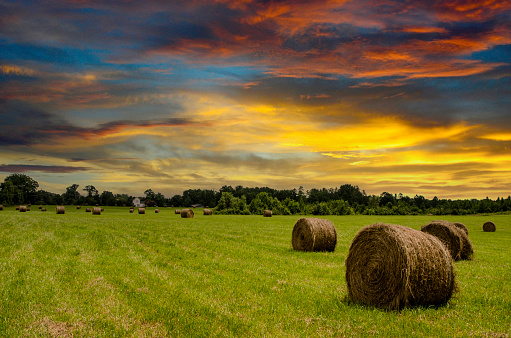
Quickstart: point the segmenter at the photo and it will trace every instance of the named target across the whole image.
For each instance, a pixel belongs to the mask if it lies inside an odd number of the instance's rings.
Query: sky
[[[357,185],[368,194],[388,193],[454,199],[508,197],[511,193],[511,6],[510,0],[322,0],[314,1],[144,0],[110,1],[76,0],[0,1],[0,180],[14,173],[23,173],[35,179],[43,190],[62,194],[71,184],[92,185],[101,191],[142,196],[147,188],[171,197],[188,189],[219,189],[224,185],[281,189],[339,187],[344,184]]]

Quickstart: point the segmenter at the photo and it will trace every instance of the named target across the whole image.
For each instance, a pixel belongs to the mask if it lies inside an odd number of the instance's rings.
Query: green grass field
[[[455,216],[327,216],[337,227],[338,243],[334,253],[314,253],[294,252],[291,247],[291,235],[294,224],[302,216],[204,216],[198,208],[193,219],[183,219],[171,209],[160,208],[159,215],[150,207],[145,215],[130,214],[127,208],[106,207],[100,216],[67,206],[65,215],[57,215],[51,205],[45,213],[33,207],[31,212],[21,213],[9,207],[0,213],[0,336],[5,337],[262,337],[346,337],[380,336],[509,337],[511,333],[511,215]],[[455,262],[459,291],[446,306],[438,308],[412,308],[397,312],[388,312],[347,302],[344,261],[351,241],[359,228],[375,222],[395,223],[417,229],[430,221],[438,218],[465,223],[474,247],[474,260]],[[488,220],[495,221],[497,232],[483,233],[482,224]]]

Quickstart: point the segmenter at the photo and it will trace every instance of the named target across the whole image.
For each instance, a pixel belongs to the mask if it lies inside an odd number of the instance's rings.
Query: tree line
[[[507,212],[511,211],[511,196],[494,200],[488,198],[480,200],[472,199],[455,200],[434,198],[430,200],[419,194],[412,197],[384,192],[379,195],[368,195],[357,186],[345,184],[337,188],[304,190],[303,186],[297,189],[281,190],[264,187],[223,186],[218,190],[191,189],[183,191],[183,195],[175,195],[169,198],[158,192],[148,189],[144,192],[144,196],[138,196],[146,206],[166,206],[181,207],[202,206],[214,209],[217,214],[261,214],[267,209],[278,215],[304,214],[323,215],[348,215],[353,214],[376,215],[417,215],[422,214],[445,215],[463,215],[470,214]],[[100,194],[94,186],[88,185],[82,188],[77,184],[72,184],[61,195],[38,189],[39,183],[25,174],[11,174],[0,185],[0,204],[7,206],[26,204],[55,205],[80,205],[131,206],[135,196],[104,191]]]

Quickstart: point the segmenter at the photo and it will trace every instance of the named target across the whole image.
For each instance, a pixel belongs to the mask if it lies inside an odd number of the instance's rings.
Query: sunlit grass
[[[296,252],[291,249],[291,231],[299,216],[203,216],[201,210],[196,210],[194,219],[183,219],[171,209],[161,209],[157,215],[151,207],[145,215],[130,214],[127,208],[106,207],[100,217],[67,206],[65,215],[57,215],[53,206],[45,214],[33,207],[33,211],[21,214],[10,207],[0,213],[0,335],[5,337],[124,336],[140,337],[183,336],[283,336],[292,337],[369,336],[485,336],[506,337],[511,334],[511,215],[473,216],[443,216],[447,220],[463,222],[468,228],[475,252],[474,261],[455,262],[459,292],[446,306],[437,309],[415,308],[391,313],[347,303],[344,262],[351,240],[362,226],[375,222],[386,222],[418,228],[432,220],[432,216],[329,216],[337,228],[338,244],[334,253],[312,253]],[[491,219],[498,226],[495,233],[482,233],[482,223]]]

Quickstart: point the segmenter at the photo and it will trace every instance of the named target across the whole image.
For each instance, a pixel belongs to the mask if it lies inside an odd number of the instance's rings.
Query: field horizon
[[[257,215],[244,216],[202,215],[202,209],[194,209],[195,218],[185,219],[174,213],[175,208],[146,209],[146,214],[130,214],[127,207],[106,207],[100,216],[67,205],[64,215],[56,213],[53,205],[45,212],[35,209],[24,214],[9,206],[0,212],[0,337],[112,337],[160,337],[164,336],[211,337],[259,336],[288,337],[431,336],[510,337],[511,330],[511,214],[498,214],[453,216],[328,216],[298,215],[265,217]],[[349,302],[347,295],[344,262],[353,237],[363,226],[375,223],[391,223],[418,229],[428,222],[440,219],[466,224],[474,250],[474,260],[454,262],[459,291],[445,306],[405,308],[401,311],[389,312]],[[337,245],[334,252],[301,252],[292,250],[291,235],[294,224],[303,216],[330,219],[337,229]],[[496,233],[483,232],[483,223],[490,220],[496,224]]]

